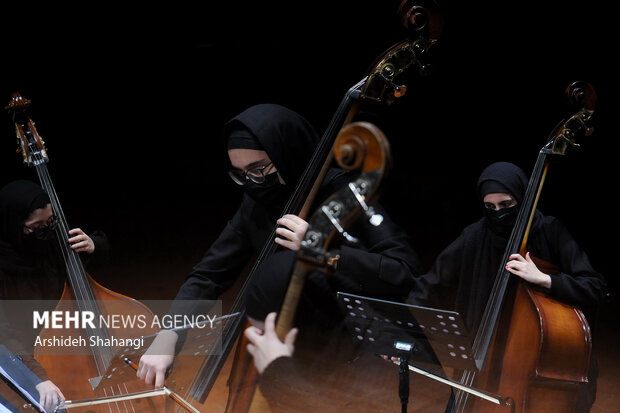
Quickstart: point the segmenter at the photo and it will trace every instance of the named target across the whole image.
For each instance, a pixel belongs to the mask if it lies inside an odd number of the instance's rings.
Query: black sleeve
[[[248,237],[240,231],[240,214],[238,210],[234,217],[226,226],[220,235],[207,251],[200,262],[196,265],[186,278],[177,294],[175,300],[214,300],[218,297],[232,285],[252,255],[253,251]]]
[[[363,290],[380,294],[393,294],[405,296],[412,287],[416,276],[421,273],[421,266],[419,258],[412,246],[408,235],[392,221],[383,208],[379,204],[374,204],[375,213],[383,215],[383,222],[378,226],[372,225],[364,214],[351,228],[350,234],[359,239],[360,245],[342,245],[339,252],[340,256],[335,275],[347,277],[357,283]]]
[[[441,252],[428,272],[420,276],[415,279],[414,285],[409,294],[408,302],[412,304],[421,305],[445,305],[454,301],[454,291],[458,283],[458,279],[463,258],[464,244],[464,237],[462,233],[460,236]]]
[[[94,243],[95,249],[92,254],[84,253],[80,253],[79,255],[83,263],[87,268],[90,271],[97,269],[109,263],[110,259],[110,243],[108,237],[103,231],[96,230],[88,234]]]
[[[310,407],[312,407],[313,387],[297,371],[298,367],[293,358],[284,356],[278,358],[270,363],[259,377],[259,387],[262,394],[269,404],[273,412],[287,413],[299,411],[299,404],[301,400],[310,400]]]
[[[583,309],[596,307],[601,303],[606,295],[607,288],[604,277],[593,268],[586,254],[578,244],[563,224],[551,217],[547,217],[549,224],[545,226],[544,237],[541,241],[546,243],[550,248],[550,257],[543,257],[559,267],[560,273],[551,275],[552,281],[548,294],[568,304],[579,306]]]

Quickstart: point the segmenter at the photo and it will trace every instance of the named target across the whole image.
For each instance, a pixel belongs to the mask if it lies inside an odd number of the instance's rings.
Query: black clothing
[[[413,277],[421,272],[418,258],[409,241],[407,234],[393,222],[379,204],[374,204],[375,211],[383,215],[384,220],[380,226],[373,226],[364,218],[357,220],[347,231],[361,241],[354,246],[340,245],[338,252],[340,256],[336,270],[328,275],[320,271],[311,272],[308,276],[299,312],[310,320],[320,316],[324,321],[339,322],[342,315],[336,300],[336,293],[340,291],[392,300],[400,300],[413,285]],[[293,250],[278,251],[268,258],[257,271],[250,286],[246,303],[248,315],[257,320],[263,320],[269,312],[279,311],[294,267],[296,254]]]
[[[1,219],[0,234],[0,330],[3,342],[13,353],[21,355],[25,364],[43,380],[48,380],[44,370],[31,356],[17,349],[22,343],[9,343],[7,338],[23,337],[19,326],[11,325],[9,315],[15,309],[5,308],[6,300],[59,300],[62,294],[66,277],[65,265],[55,239],[46,241],[33,239],[34,237],[25,235],[23,231],[23,223],[34,210],[44,207],[49,203],[49,197],[39,185],[27,180],[19,180],[7,184],[0,192],[0,215]],[[107,258],[109,248],[107,237],[101,230],[89,234],[95,245],[95,254],[79,254],[85,265],[94,266],[103,264]],[[96,256],[97,261],[92,260]]]
[[[458,238],[453,242],[439,255],[430,271],[416,280],[416,285],[411,291],[409,298],[410,302],[432,304],[442,300],[445,305],[446,293],[457,291],[453,306],[455,310],[463,315],[471,332],[475,331],[484,310],[505,249],[492,243],[492,237],[485,236],[489,231],[485,217],[477,222],[466,227]],[[558,266],[560,273],[552,276],[551,288],[547,291],[549,295],[568,304],[579,306],[583,311],[592,316],[597,305],[603,300],[606,286],[603,276],[593,269],[586,255],[565,227],[555,218],[541,215],[537,230],[530,235],[528,249],[532,255]]]
[[[317,396],[313,394],[305,394],[310,392],[312,388],[309,383],[300,378],[296,371],[297,367],[292,357],[281,356],[269,363],[259,378],[259,387],[262,394],[268,402],[272,411],[285,413],[298,411],[300,400],[311,401]]]
[[[476,334],[497,274],[500,268],[510,234],[485,214],[483,218],[465,228],[457,239],[441,253],[428,273],[416,279],[416,284],[409,294],[409,303],[453,309],[462,315],[471,335]],[[593,269],[587,256],[564,226],[555,218],[536,211],[528,241],[527,249],[531,255],[557,266],[559,273],[551,276],[551,287],[545,292],[558,300],[581,308],[591,323],[594,319],[598,305],[604,300],[606,293],[606,284],[603,276]],[[518,202],[519,207],[524,195],[527,184],[526,176],[517,166],[504,162],[491,164],[482,174],[478,182],[478,193],[481,203],[484,196],[489,193],[496,193],[498,189],[505,188],[502,192],[511,194]],[[591,405],[594,399],[596,380],[596,361],[592,359],[590,377],[591,394],[580,397],[580,403]],[[590,399],[584,403],[583,397]]]
[[[240,207],[198,264],[194,267],[177,294],[176,300],[213,300],[230,287],[250,259],[261,251],[282,213],[284,205],[309,161],[318,141],[316,134],[309,123],[301,116],[277,105],[264,104],[251,107],[228,123],[225,128],[226,133],[247,129],[263,147],[285,182],[282,202],[263,202],[244,193]],[[391,287],[390,283],[404,291],[408,289],[418,266],[417,256],[409,244],[407,235],[401,230],[387,216],[382,226],[370,228],[369,224],[359,224],[360,233],[351,232],[362,240],[362,248],[342,246],[338,268],[338,277],[352,277],[353,283],[370,287],[379,285],[383,288]],[[334,168],[329,170],[316,198],[319,202],[348,182],[348,172]],[[285,262],[292,266],[294,253],[282,250]],[[287,281],[281,277],[277,277],[278,283]],[[291,272],[278,271],[288,277]],[[259,282],[270,282],[260,277]],[[277,270],[287,270],[279,265]],[[264,261],[262,267],[268,268]],[[236,148],[240,141],[235,143]]]
[[[472,337],[477,330],[504,253],[505,245],[493,244],[485,217],[465,228],[459,237],[441,253],[428,273],[418,278],[409,296],[409,302],[434,307],[453,309],[463,316]],[[561,272],[551,276],[551,287],[546,291],[550,296],[568,304],[578,306],[585,314],[591,325],[595,322],[598,305],[604,301],[606,286],[603,276],[593,269],[586,254],[579,246],[563,224],[555,218],[540,214],[538,229],[530,234],[528,250],[533,255],[557,266]],[[581,407],[578,411],[587,412],[595,400],[598,370],[596,358],[590,360],[589,383],[579,390],[578,402]],[[450,404],[445,412],[452,412]]]
[[[528,183],[527,175],[516,165],[506,162],[497,162],[492,164],[483,171],[480,176],[477,183],[477,189],[479,198],[481,202],[485,195],[492,193],[508,193],[512,195],[519,204],[522,202]]]
[[[409,298],[412,303],[433,303],[432,296],[446,296],[446,290],[455,292],[454,309],[463,315],[471,332],[475,332],[483,312],[496,276],[500,267],[509,234],[501,233],[487,216],[466,227],[458,238],[439,255],[430,271],[416,280],[416,286],[411,292]],[[534,256],[556,265],[561,273],[552,276],[552,285],[548,292],[551,296],[569,304],[579,306],[587,313],[595,307],[604,299],[606,286],[603,276],[593,269],[586,255],[563,225],[556,219],[536,211],[529,238],[528,251]],[[523,198],[527,185],[527,178],[520,168],[510,163],[499,162],[491,165],[483,171],[478,182],[478,192],[481,202],[486,194],[496,191],[497,187],[486,185],[489,180],[506,188],[519,204]]]
[[[496,162],[485,169],[480,176],[477,183],[477,191],[481,206],[487,219],[486,225],[490,230],[489,236],[495,237],[493,241],[497,246],[505,250],[506,242],[510,235],[516,221],[522,201],[526,191],[528,183],[527,175],[516,165],[506,162]],[[490,193],[506,193],[512,195],[517,204],[513,207],[494,210],[485,208],[483,198]],[[535,228],[540,214],[536,214],[533,224]]]
[[[263,148],[277,168],[278,172],[291,190],[302,175],[320,139],[309,122],[298,114],[282,106],[273,104],[259,104],[249,108],[225,124],[224,131],[226,137],[236,134],[239,129],[246,129],[253,135]],[[252,146],[246,149],[257,149]],[[242,145],[234,145],[238,148]]]

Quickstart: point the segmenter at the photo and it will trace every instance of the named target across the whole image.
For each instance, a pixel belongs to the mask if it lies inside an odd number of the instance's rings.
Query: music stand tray
[[[375,353],[395,357],[402,357],[406,354],[409,360],[434,364],[440,364],[444,367],[477,371],[471,349],[470,337],[461,316],[456,312],[366,297],[342,292],[338,292],[338,301],[345,313],[345,322],[354,342],[358,345]]]

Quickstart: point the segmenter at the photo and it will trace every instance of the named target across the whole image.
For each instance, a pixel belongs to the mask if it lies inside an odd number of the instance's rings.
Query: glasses
[[[265,169],[272,165],[272,162],[262,166],[250,169],[245,171],[238,169],[231,169],[228,171],[229,175],[236,184],[241,185],[245,185],[248,179],[257,184],[263,184],[265,181]]]
[[[58,218],[56,215],[52,215],[45,223],[41,223],[41,222],[34,224],[30,226],[28,225],[24,225],[24,227],[27,231],[31,233],[35,232],[44,228],[48,228],[53,231],[56,227],[58,223]]]

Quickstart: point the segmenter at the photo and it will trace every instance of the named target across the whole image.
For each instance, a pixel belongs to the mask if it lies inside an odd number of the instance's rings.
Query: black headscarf
[[[27,180],[16,180],[6,185],[0,192],[0,270],[7,272],[26,272],[41,268],[46,260],[53,254],[53,242],[41,242],[23,233],[24,222],[32,212],[49,204],[50,200],[48,195],[39,185]]]
[[[527,187],[528,181],[526,174],[517,166],[508,162],[496,162],[484,169],[479,178],[477,185],[479,198],[481,202],[485,195],[498,192],[511,194],[519,204],[521,203]]]
[[[0,240],[19,248],[23,232],[23,223],[34,210],[45,207],[50,201],[49,197],[45,191],[38,185],[28,180],[17,180],[6,185],[0,192]]]
[[[247,109],[225,124],[224,133],[228,140],[234,140],[233,148],[261,149],[266,152],[288,187],[292,190],[300,178],[314,151],[319,139],[317,134],[310,123],[302,116],[291,110],[276,104],[258,104]],[[255,138],[259,145],[246,137],[243,132],[248,132]],[[240,141],[245,138],[245,145]]]
[[[8,183],[0,192],[0,341],[22,357],[25,364],[42,380],[48,379],[45,369],[32,357],[32,346],[24,348],[34,330],[27,328],[22,323],[17,323],[14,312],[16,307],[10,300],[40,300],[44,307],[43,300],[57,300],[61,295],[64,284],[63,273],[58,271],[58,263],[56,258],[55,242],[37,240],[31,235],[24,234],[23,229],[24,222],[34,210],[45,207],[50,201],[49,196],[39,185],[27,180],[19,180]]]
[[[499,270],[506,247],[510,232],[497,232],[487,214],[483,218],[466,228],[463,232],[462,250],[453,251],[442,258],[447,261],[456,261],[461,263],[457,267],[459,272],[456,301],[456,310],[465,314],[467,326],[475,331],[481,318],[496,276]],[[520,208],[528,185],[528,179],[522,169],[512,163],[504,162],[498,162],[490,165],[482,171],[477,183],[477,189],[479,201],[484,209],[483,199],[486,194],[493,193],[509,193],[517,202],[516,208]],[[538,225],[540,214],[537,210],[534,227]]]

